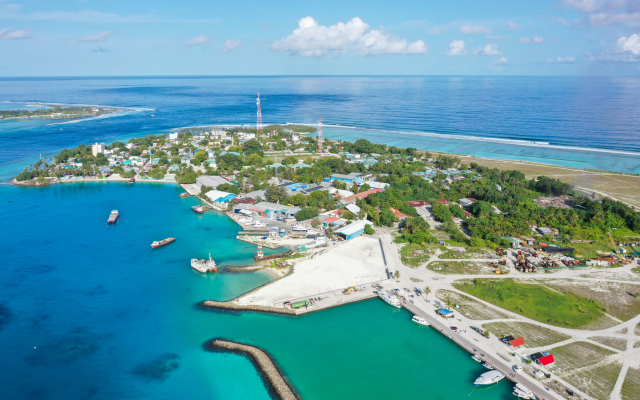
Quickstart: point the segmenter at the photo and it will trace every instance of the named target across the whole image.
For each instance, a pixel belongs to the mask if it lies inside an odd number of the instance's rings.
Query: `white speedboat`
[[[253,224],[253,228],[266,228],[268,224],[258,221]]]
[[[478,355],[474,354],[471,358],[477,362],[482,362],[482,360]]]
[[[505,374],[495,370],[483,373],[474,383],[476,385],[490,385],[498,382],[505,378]]]
[[[416,315],[415,314],[412,318],[412,321],[425,326],[430,326],[430,325],[423,317]]]
[[[397,297],[383,291],[379,291],[378,293],[378,297],[380,298],[388,304],[394,306],[392,307],[400,308],[401,306]]]
[[[513,394],[518,397],[524,399],[528,399],[532,400],[536,398],[535,397],[534,393],[523,385],[517,382],[513,390]]]
[[[487,362],[483,362],[485,363],[482,363],[482,367],[483,366],[488,369],[490,370],[494,370],[494,367],[490,364],[492,363]]]

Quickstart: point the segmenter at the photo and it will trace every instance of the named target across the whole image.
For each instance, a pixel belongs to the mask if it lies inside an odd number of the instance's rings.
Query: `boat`
[[[119,212],[116,210],[112,210],[108,219],[108,222],[109,224],[114,223],[119,219]]]
[[[478,355],[474,354],[471,358],[477,362],[482,362],[482,360]]]
[[[425,321],[427,320],[422,317],[417,315],[415,315],[412,317],[412,321],[425,326],[430,326],[429,322]]]
[[[383,291],[379,291],[378,293],[378,297],[380,298],[388,304],[399,309],[401,306],[397,297]]]
[[[195,212],[201,214],[203,213],[204,209],[205,208],[201,205],[197,205],[199,206],[192,206],[191,209]]]
[[[171,238],[167,238],[160,241],[154,241],[151,245],[152,248],[156,248],[170,243],[176,240],[176,238],[169,237]]]
[[[520,383],[516,383],[513,390],[513,394],[518,397],[524,399],[530,399],[532,400],[536,398],[533,392]]]
[[[133,177],[130,179],[129,179],[128,183],[130,184],[134,184],[135,182],[135,178]]]
[[[505,378],[505,375],[499,371],[494,370],[487,372],[480,375],[481,376],[475,380],[474,385],[490,385],[498,382]]]
[[[490,370],[494,370],[494,368],[491,363],[490,363],[486,361],[481,365]]]
[[[187,192],[183,192],[185,193],[182,193],[178,196],[182,198],[186,197],[188,197],[191,195]]]
[[[299,235],[306,236],[309,230],[309,228],[308,228],[303,225],[299,224],[299,225],[294,226],[291,231],[291,234],[294,235]]]
[[[279,233],[281,237],[284,237],[286,235],[286,231],[283,227],[283,229],[281,229]]]
[[[200,260],[196,259],[191,259],[191,267],[197,271],[202,273],[211,272],[217,272],[218,269],[214,260],[212,258],[210,253],[209,256],[209,260],[203,259]]]
[[[268,225],[264,223],[259,221],[257,221],[252,225],[254,229],[255,228],[266,228],[267,226]]]

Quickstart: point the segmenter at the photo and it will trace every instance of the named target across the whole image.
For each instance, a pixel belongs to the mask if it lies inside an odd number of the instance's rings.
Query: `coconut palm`
[[[423,291],[425,295],[425,300],[432,291],[431,288],[427,286],[428,287],[425,287]]]
[[[399,271],[395,271],[394,276],[397,282],[398,281],[399,281],[400,276],[400,272]]]

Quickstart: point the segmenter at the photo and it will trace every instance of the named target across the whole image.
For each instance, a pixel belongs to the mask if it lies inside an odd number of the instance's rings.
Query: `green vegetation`
[[[435,272],[443,274],[494,274],[493,269],[482,263],[477,262],[459,261],[436,261],[428,264],[427,268]]]
[[[598,336],[596,337],[590,337],[589,339],[608,346],[619,350],[623,350],[623,351],[627,349],[627,340],[625,339],[610,337]]]
[[[313,207],[305,207],[300,210],[295,216],[298,221],[302,221],[310,219],[318,216],[320,212],[321,211],[317,208]]]
[[[572,337],[547,328],[524,322],[513,322],[495,322],[482,325],[483,328],[488,330],[498,337],[503,337],[511,334],[514,338],[521,337],[525,337],[525,343],[529,348],[546,346],[561,342]]]
[[[640,393],[640,369],[634,368],[628,368],[626,376],[624,382],[621,389],[621,396],[622,400],[636,400],[638,397],[638,393]]]
[[[413,267],[417,267],[425,263],[431,256],[435,251],[435,247],[431,246],[427,246],[419,244],[411,243],[403,246],[400,251],[402,263],[408,266]]]
[[[109,108],[81,107],[49,106],[46,108],[31,110],[0,110],[0,119],[35,118],[67,119],[78,118],[86,116],[90,116],[116,112],[121,111],[121,110]]]
[[[364,229],[364,233],[368,235],[372,235],[375,234],[375,230],[370,225],[366,224]]]
[[[494,309],[490,308],[474,299],[458,293],[447,290],[440,290],[436,293],[436,297],[443,301],[447,304],[451,306],[457,305],[459,308],[455,310],[471,319],[477,320],[500,319],[506,319],[510,318],[509,315]]]
[[[560,293],[546,288],[538,284],[528,284],[517,282],[512,279],[493,280],[489,279],[475,279],[471,282],[461,281],[454,283],[454,287],[465,292],[503,308],[544,323],[569,328],[578,328],[586,325],[603,316],[606,310],[599,302],[583,297],[571,292]]]

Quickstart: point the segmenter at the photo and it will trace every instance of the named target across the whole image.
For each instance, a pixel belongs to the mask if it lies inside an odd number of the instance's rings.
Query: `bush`
[[[25,171],[27,170],[23,171],[16,177],[17,182],[18,181],[22,181],[29,180],[33,178],[33,174],[29,171]]]
[[[301,209],[297,214],[296,212],[295,218],[299,221],[307,220],[318,216],[319,214],[319,209],[314,207],[306,207]]]
[[[187,172],[180,178],[178,182],[181,184],[192,184],[196,183],[197,175],[195,172]]]
[[[375,234],[375,230],[370,226],[372,225],[366,224],[364,229],[364,233],[368,235],[372,235]]]

